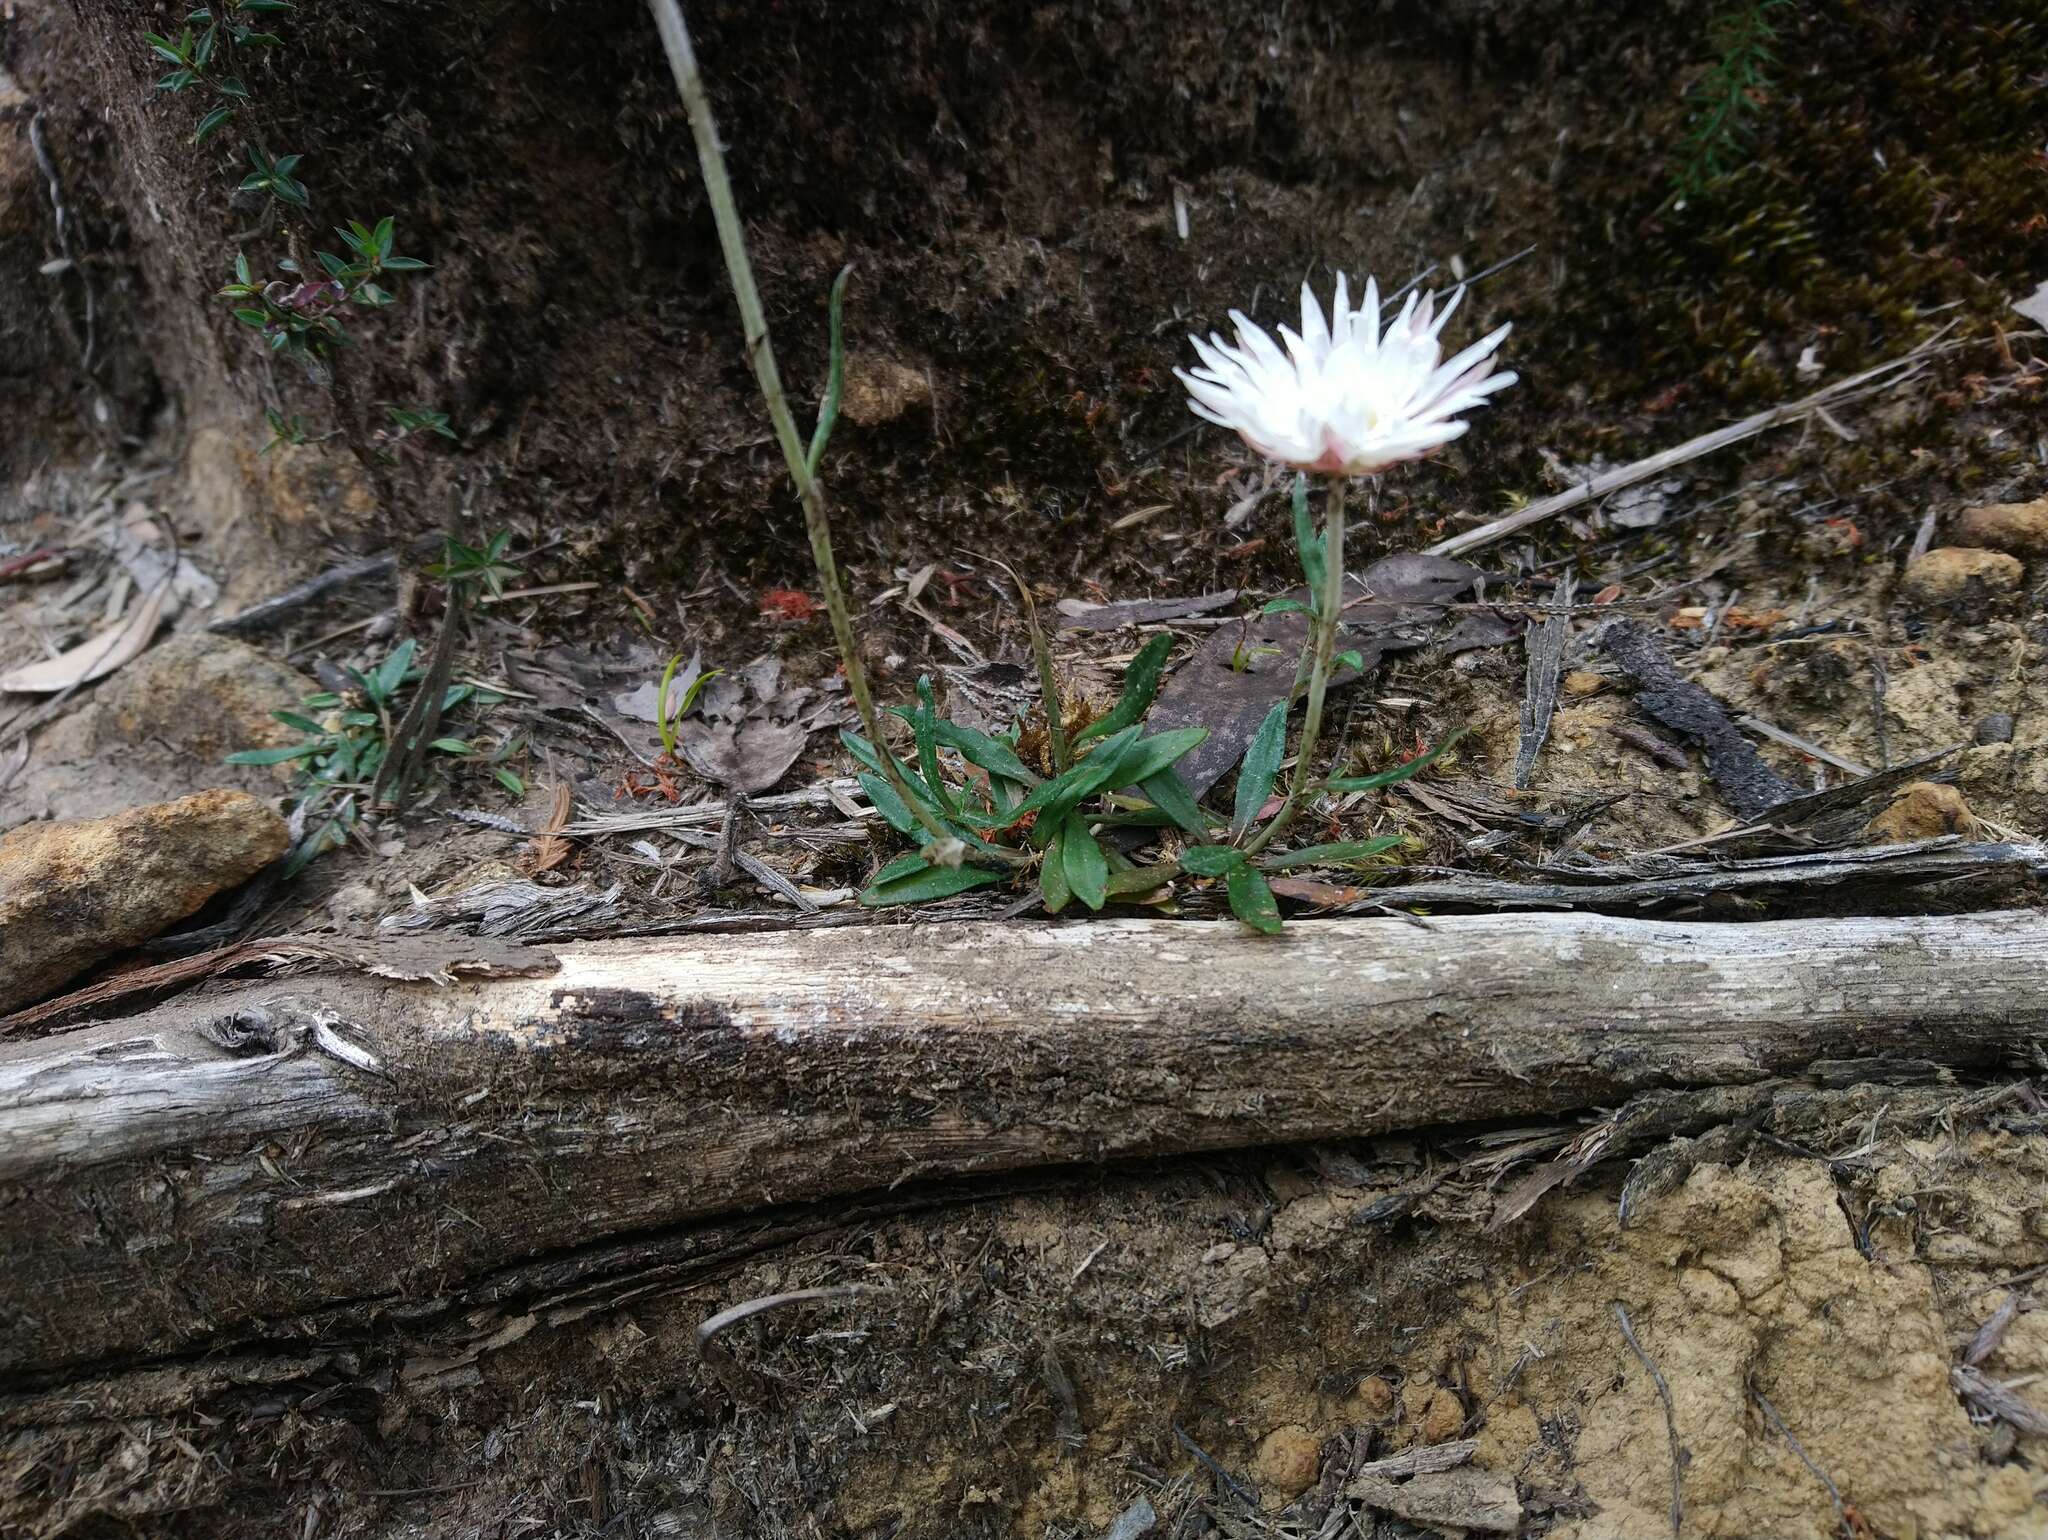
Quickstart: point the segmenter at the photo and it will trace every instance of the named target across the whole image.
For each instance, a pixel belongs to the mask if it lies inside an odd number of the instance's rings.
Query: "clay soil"
[[[1442,460],[1390,476],[1357,560],[1410,549],[1927,341],[1954,345],[1881,396],[1672,472],[1629,506],[1586,507],[1471,558],[1492,593],[1545,600],[1567,563],[1737,712],[1866,768],[1966,744],[1941,772],[1985,834],[2048,834],[2048,714],[2040,708],[2048,545],[2013,582],[1910,592],[1900,582],[1930,518],[1937,547],[1968,507],[2047,494],[2040,328],[2010,308],[2048,275],[2048,12],[2038,5],[1786,7],[1736,170],[1684,196],[1689,90],[1717,54],[1709,10],[1588,1],[692,5],[785,376],[808,418],[826,358],[824,294],[853,267],[847,414],[827,461],[866,649],[891,700],[925,671],[1029,700],[1016,567],[1045,605],[1242,590],[1241,613],[1296,580],[1283,502],[1221,431],[1193,431],[1170,370],[1235,305],[1271,320],[1306,273],[1438,282],[1535,249],[1472,291],[1461,336],[1510,319],[1522,378]],[[0,1536],[1377,1537],[1433,1532],[1332,1495],[1359,1461],[1475,1439],[1471,1469],[1512,1478],[1524,1535],[2048,1536],[2048,1435],[1985,1415],[1952,1372],[2002,1305],[2020,1301],[1973,1363],[2048,1406],[2048,1134],[2039,1055],[1985,1081],[1816,1082],[1803,1114],[1625,1150],[1508,1218],[1527,1171],[1581,1125],[1478,1124],[1316,1149],[965,1182],[737,1252],[684,1283],[410,1375],[403,1325],[320,1383],[223,1387],[169,1407],[117,1375],[0,1432]],[[653,745],[628,717],[568,726],[568,680],[594,701],[649,683],[675,649],[731,671],[772,656],[798,685],[830,685],[830,636],[737,328],[673,85],[644,9],[626,2],[301,7],[251,79],[250,131],[303,155],[322,217],[392,215],[431,268],[364,326],[362,399],[435,405],[457,437],[406,446],[382,499],[332,442],[264,453],[263,409],[331,410],[208,298],[240,243],[274,261],[276,241],[233,196],[234,137],[193,149],[137,33],[176,23],[142,0],[18,0],[0,10],[0,555],[76,545],[67,585],[111,566],[110,531],[169,531],[220,590],[125,670],[62,705],[25,742],[0,752],[0,823],[91,816],[213,785],[283,790],[279,772],[220,764],[235,749],[291,741],[269,716],[420,617],[388,580],[339,593],[248,642],[203,627],[353,553],[408,549],[453,500],[466,537],[510,531],[517,590],[468,635],[469,676],[532,685],[482,726],[528,790],[458,771],[420,809],[323,858],[261,915],[262,930],[363,929],[428,894],[513,875],[558,783],[587,810],[640,805],[619,792]],[[1372,766],[1467,728],[1443,800],[1379,799],[1372,832],[1401,833],[1414,863],[1507,876],[1556,844],[1612,855],[1660,850],[1722,829],[1731,817],[1699,755],[1666,763],[1621,731],[1642,727],[1627,682],[1582,627],[1545,751],[1513,794],[1525,655],[1518,644],[1406,652],[1342,696],[1347,741]],[[764,903],[595,838],[548,880],[625,888],[616,928]],[[0,584],[10,668],[105,623],[104,589]],[[2037,902],[2033,884],[1744,899],[1727,921]],[[858,885],[897,850],[766,831],[752,848],[814,893]],[[696,1325],[737,1302],[816,1286],[870,1287],[768,1314],[721,1338],[747,1373],[720,1375],[699,1358]],[[1137,633],[1068,633],[1061,664],[1101,702]],[[1633,1160],[1682,1157],[1676,1178],[1622,1224]],[[777,788],[845,771],[819,731]],[[1765,758],[1803,786],[1840,769],[1766,740]],[[38,702],[0,696],[10,746]]]

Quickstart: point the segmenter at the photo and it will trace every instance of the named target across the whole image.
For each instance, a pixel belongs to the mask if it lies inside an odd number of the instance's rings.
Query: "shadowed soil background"
[[[1711,57],[1710,8],[1696,3],[880,3],[762,0],[689,6],[786,378],[805,417],[826,360],[825,292],[850,262],[848,406],[825,469],[858,604],[924,564],[990,552],[1059,593],[1099,599],[1277,587],[1293,579],[1278,498],[1226,528],[1251,466],[1240,446],[1192,424],[1170,371],[1230,307],[1282,317],[1302,276],[1470,271],[1536,248],[1469,296],[1457,338],[1512,318],[1505,359],[1524,375],[1435,466],[1395,473],[1355,562],[1439,540],[1600,462],[1621,463],[1904,351],[1948,321],[1969,342],[1898,398],[1686,470],[1668,501],[1710,510],[1634,552],[1761,613],[1832,594],[1844,635],[1701,656],[1696,675],[1719,696],[1873,765],[1965,741],[1989,713],[2010,718],[1956,773],[1976,815],[2033,838],[2048,827],[2048,725],[2037,716],[2044,574],[1901,598],[1894,578],[1924,514],[2042,496],[2040,374],[2009,371],[2014,301],[2048,276],[2048,6],[1799,3],[1782,12],[1773,83],[1755,97],[1747,171],[1676,201],[1689,87]],[[707,1264],[647,1293],[500,1332],[462,1363],[410,1356],[402,1308],[337,1357],[291,1339],[253,1387],[178,1361],[173,1402],[134,1376],[0,1390],[0,1536],[1013,1537],[1336,1535],[1323,1471],[1470,1438],[1470,1467],[1515,1482],[1524,1532],[1590,1539],[1668,1534],[1676,1429],[1688,1536],[2021,1536],[2048,1533],[2048,1433],[1975,1413],[1953,1377],[2048,1375],[2048,1312],[2020,1307],[1978,1336],[2048,1260],[2048,1133],[2031,1083],[1959,1081],[1929,1067],[1918,1083],[1813,1086],[1797,1107],[1679,1128],[1680,1176],[1626,1229],[1615,1218],[1629,1163],[1612,1159],[1495,1227],[1530,1148],[1549,1159],[1576,1124],[1459,1130],[988,1185],[724,1232]],[[365,332],[363,396],[447,410],[459,437],[399,464],[396,506],[377,510],[344,456],[304,447],[262,455],[261,409],[325,410],[210,299],[239,245],[264,250],[255,204],[235,204],[237,136],[191,149],[188,104],[157,98],[140,34],[179,17],[136,0],[6,0],[0,7],[0,521],[47,514],[98,455],[162,468],[151,493],[234,610],[324,566],[438,529],[450,486],[467,488],[478,529],[513,531],[527,583],[598,582],[528,622],[541,638],[595,648],[645,629],[634,595],[735,661],[771,649],[819,676],[829,638],[761,615],[761,591],[811,586],[801,519],[756,400],[682,112],[641,5],[304,1],[284,47],[253,69],[246,135],[303,155],[320,222],[395,214],[402,246],[432,263]],[[273,728],[253,651],[203,700],[184,635],[49,732],[0,827],[269,778],[216,763]],[[1700,772],[1616,762],[1620,699],[1596,680],[1565,700],[1537,791],[1570,800],[1634,790],[1598,827],[1637,850],[1706,834],[1726,816]],[[1460,674],[1436,663],[1369,686],[1397,714],[1425,699],[1496,780],[1514,762],[1521,665],[1483,659]],[[722,1336],[745,1376],[700,1361],[696,1325],[737,1301],[854,1282],[878,1291],[775,1311]],[[867,628],[891,700],[939,648],[923,621],[889,606]],[[374,913],[487,860],[460,830],[360,902]],[[1555,527],[1511,560],[1529,568],[1627,526]],[[945,620],[996,651],[1017,620],[980,599]],[[1356,1516],[1374,1539],[1428,1532],[1428,1514]],[[342,876],[313,875],[314,902],[344,909]],[[1963,907],[1941,890],[1878,906]],[[1142,1496],[1157,1527],[1114,1529]]]

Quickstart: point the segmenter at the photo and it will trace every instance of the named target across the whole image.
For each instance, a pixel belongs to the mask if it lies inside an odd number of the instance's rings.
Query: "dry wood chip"
[[[1423,1473],[1401,1484],[1370,1477],[1356,1477],[1346,1485],[1346,1495],[1370,1507],[1419,1524],[1495,1533],[1516,1533],[1521,1527],[1522,1509],[1513,1478],[1503,1473],[1461,1469]]]

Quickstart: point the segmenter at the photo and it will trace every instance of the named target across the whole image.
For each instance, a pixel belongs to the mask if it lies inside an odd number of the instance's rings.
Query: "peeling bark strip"
[[[563,951],[557,974],[438,987],[360,978],[261,981],[46,1040],[0,1047],[0,1204],[8,1237],[0,1281],[0,1386],[22,1387],[141,1358],[280,1343],[338,1320],[392,1320],[435,1307],[489,1271],[704,1218],[962,1173],[1314,1139],[1615,1103],[1648,1088],[1748,1083],[1824,1060],[1899,1055],[1961,1064],[2011,1059],[2048,1036],[2048,916],[2019,911],[1956,917],[1685,925],[1566,914],[1307,922],[1268,942],[1223,924],[1130,920],[1063,926],[941,924],[585,945]]]

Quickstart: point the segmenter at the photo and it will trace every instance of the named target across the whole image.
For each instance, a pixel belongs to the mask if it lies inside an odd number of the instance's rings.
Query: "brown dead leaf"
[[[58,693],[111,674],[144,651],[153,639],[172,595],[172,585],[165,581],[142,598],[121,621],[58,656],[0,675],[0,692],[45,694]]]

